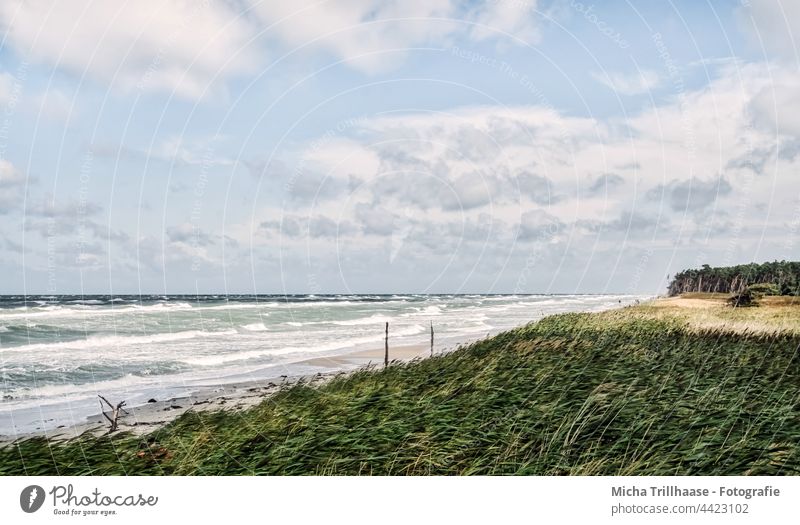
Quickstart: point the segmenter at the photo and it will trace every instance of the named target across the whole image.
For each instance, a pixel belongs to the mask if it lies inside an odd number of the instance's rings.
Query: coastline
[[[152,402],[125,407],[127,413],[119,418],[119,432],[129,432],[137,436],[152,432],[170,423],[188,411],[204,412],[209,411],[235,411],[244,410],[260,403],[285,387],[302,381],[313,386],[318,386],[333,378],[372,366],[383,366],[384,348],[375,348],[327,357],[313,357],[300,361],[295,364],[316,367],[326,371],[289,376],[285,375],[254,380],[246,380],[230,384],[211,384],[200,387],[188,395],[170,397]],[[39,430],[12,435],[0,434],[0,447],[18,441],[36,437],[41,437],[57,441],[71,440],[87,433],[96,436],[108,434],[108,423],[99,411],[86,417],[84,421],[47,430]],[[405,362],[430,356],[430,347],[422,344],[390,347],[390,360]],[[448,352],[448,348],[436,353]]]
[[[0,473],[8,475],[121,475],[509,475],[767,475],[800,473],[800,452],[795,438],[799,429],[795,403],[799,373],[796,356],[800,338],[800,307],[794,298],[765,297],[757,308],[731,308],[721,297],[705,296],[663,299],[597,313],[563,313],[403,366],[381,367],[382,349],[352,356],[355,372],[309,377],[314,388],[289,388],[269,398],[280,384],[236,385],[238,394],[215,392],[209,402],[187,408],[173,424],[158,427],[183,409],[147,407],[160,418],[146,425],[145,412],[137,414],[136,434],[99,432],[85,434],[74,440],[34,438],[0,446]],[[379,362],[367,372],[356,363]],[[422,347],[414,347],[407,356],[424,355]],[[739,417],[743,412],[760,414],[756,420]]]
[[[224,397],[228,392],[280,383],[286,377],[295,378],[350,371],[369,363],[383,364],[384,321],[390,321],[390,359],[401,359],[404,346],[422,346],[409,357],[429,354],[429,324],[433,323],[437,353],[521,326],[549,315],[574,311],[600,311],[635,302],[643,296],[619,295],[530,295],[399,296],[385,297],[361,296],[305,297],[286,303],[256,301],[244,296],[225,303],[218,297],[204,297],[195,304],[182,297],[152,298],[136,307],[134,298],[56,298],[57,305],[34,306],[24,311],[0,309],[0,332],[10,325],[2,338],[4,368],[15,372],[0,393],[0,443],[30,436],[64,434],[65,430],[102,425],[98,394],[115,404],[124,400],[128,408],[142,406],[140,422],[173,420],[173,401],[198,402]],[[157,415],[149,415],[148,400],[164,401]],[[89,328],[78,335],[69,330],[88,323]],[[17,326],[31,320],[35,324],[22,329]],[[114,335],[107,334],[109,325],[114,327]]]

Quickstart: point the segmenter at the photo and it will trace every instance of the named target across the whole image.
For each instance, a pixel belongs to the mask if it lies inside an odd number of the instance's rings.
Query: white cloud
[[[753,45],[758,49],[783,57],[797,65],[800,60],[800,3],[795,0],[748,0],[747,2],[743,2],[739,12],[741,22],[750,38]]]
[[[55,89],[51,89],[37,97],[35,102],[39,105],[40,114],[46,118],[58,121],[67,121],[73,117],[76,111],[72,101],[66,94],[59,90]]]
[[[20,207],[26,181],[24,175],[10,162],[0,158],[0,215],[7,213],[11,210]]]
[[[364,119],[351,134],[295,153],[305,160],[305,170],[293,184],[301,185],[307,176],[315,189],[321,174],[341,191],[326,196],[317,191],[312,205],[314,213],[362,226],[371,236],[362,240],[366,250],[375,239],[391,239],[405,233],[392,218],[399,210],[410,210],[413,217],[423,217],[429,231],[460,231],[463,223],[484,215],[503,227],[492,232],[492,238],[499,247],[511,242],[514,225],[522,225],[528,239],[531,213],[545,217],[571,235],[548,236],[548,243],[574,235],[575,251],[594,245],[596,236],[604,239],[597,247],[616,251],[626,235],[655,236],[651,241],[669,247],[680,230],[707,240],[705,229],[733,222],[731,209],[746,201],[740,221],[757,224],[765,218],[755,205],[769,206],[774,195],[796,195],[792,176],[800,163],[800,155],[777,157],[775,130],[752,124],[761,91],[770,86],[765,64],[721,68],[720,77],[707,86],[659,107],[645,109],[625,120],[576,117],[538,106],[460,108],[446,114],[425,112]],[[768,220],[780,223],[791,220],[791,210],[775,202]],[[787,86],[800,81],[800,74],[785,70],[778,78]],[[771,156],[773,162],[742,162],[748,156]],[[416,233],[402,236],[407,246],[421,239]],[[337,234],[315,238],[314,243],[335,241]],[[354,179],[361,181],[356,189],[347,183]],[[755,174],[759,183],[747,182]]]
[[[297,0],[292,2],[253,2],[257,14],[268,29],[267,36],[276,37],[291,48],[311,45],[313,49],[324,48],[339,58],[347,60],[351,67],[372,72],[387,69],[396,63],[406,48],[426,42],[455,28],[455,23],[434,18],[445,18],[454,14],[450,0],[413,0],[400,2],[375,0],[320,1],[316,0]],[[393,55],[379,52],[393,50],[400,52]]]
[[[660,86],[661,80],[659,76],[656,72],[648,70],[642,70],[630,74],[607,72],[595,72],[591,74],[595,80],[608,87],[617,93],[630,96],[646,93]]]
[[[540,38],[539,27],[535,15],[537,8],[537,0],[496,0],[480,3],[478,8],[474,11],[471,18],[480,25],[473,28],[470,35],[477,40],[500,37],[502,42],[508,41],[502,33],[507,33],[530,44],[538,42]],[[515,41],[511,43],[519,43]]]
[[[323,49],[357,69],[371,73],[383,71],[394,66],[403,59],[408,48],[432,42],[442,44],[459,35],[467,35],[475,40],[496,39],[513,43],[504,33],[508,33],[528,41],[538,41],[537,21],[535,17],[536,2],[496,1],[474,9],[456,0],[406,0],[402,1],[368,0],[327,1],[311,0],[297,0],[292,2],[254,1],[253,5],[264,26],[268,28],[266,34],[293,48],[310,45],[312,49]]]
[[[660,185],[648,191],[648,195],[655,200],[664,199],[672,210],[680,212],[700,212],[712,205],[720,198],[732,193],[732,188],[725,177],[707,179],[694,179],[679,181],[672,181],[666,185]]]
[[[230,166],[235,163],[232,159],[216,154],[214,145],[225,137],[215,136],[194,140],[180,136],[171,136],[166,139],[153,151],[146,152],[147,156],[171,162],[199,166]]]
[[[14,77],[10,74],[6,72],[0,72],[0,103],[4,104],[11,100],[13,92],[14,84]]]
[[[265,40],[271,45],[278,44],[289,50],[304,47],[314,51],[325,50],[335,58],[346,60],[349,66],[370,73],[387,70],[402,61],[409,48],[432,43],[441,45],[460,35],[482,40],[493,38],[514,43],[504,32],[529,41],[538,40],[538,22],[535,17],[536,2],[498,1],[474,8],[453,0],[346,0],[342,1],[298,0],[291,2],[251,0],[236,1],[146,0],[83,0],[68,2],[53,0],[4,0],[0,5],[0,23],[6,27],[8,41],[21,55],[103,81],[123,90],[167,90],[183,97],[198,99],[209,89],[218,89],[231,76],[256,72],[263,61]]]
[[[184,97],[199,98],[217,74],[222,78],[253,69],[255,52],[246,45],[254,29],[225,2],[195,2],[184,0],[106,0],[65,2],[54,0],[25,1],[21,0],[4,0],[0,5],[0,23],[7,27],[7,39],[22,55],[104,81],[126,90],[140,89],[145,90],[166,89]]]
[[[172,164],[188,166],[231,166],[235,164],[235,160],[217,152],[216,144],[227,137],[219,135],[195,138],[184,136],[173,135],[167,137],[158,144],[149,149],[144,149],[104,143],[93,145],[93,153],[99,157],[118,159],[124,158],[161,161]]]
[[[792,84],[785,84],[765,86],[753,97],[749,108],[755,125],[767,131],[783,135],[788,135],[800,138],[800,83],[796,82]]]
[[[24,183],[25,180],[23,175],[13,166],[13,164],[6,160],[0,159],[0,188],[4,188],[16,186]]]

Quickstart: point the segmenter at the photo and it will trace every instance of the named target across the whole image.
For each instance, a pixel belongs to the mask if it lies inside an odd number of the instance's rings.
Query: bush
[[[754,293],[748,288],[732,294],[727,300],[728,304],[733,307],[751,307],[758,306],[757,297],[755,293]]]
[[[753,284],[748,287],[748,290],[757,297],[762,296],[774,296],[781,295],[781,291],[776,284],[768,283],[759,283],[757,284]]]

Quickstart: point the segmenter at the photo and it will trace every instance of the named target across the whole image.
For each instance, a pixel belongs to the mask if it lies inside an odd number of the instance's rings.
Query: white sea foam
[[[182,302],[174,303],[160,303],[149,305],[142,305],[136,304],[120,307],[115,306],[78,308],[74,306],[66,308],[57,305],[53,306],[30,308],[23,307],[11,310],[14,313],[7,313],[0,309],[0,320],[20,318],[24,319],[37,318],[61,318],[74,317],[81,319],[88,317],[123,315],[134,313],[139,314],[155,312],[165,312],[192,309],[191,304]]]
[[[245,330],[255,332],[268,331],[268,328],[263,324],[265,323],[250,323],[252,324],[243,325],[241,328]]]
[[[237,334],[236,330],[209,331],[197,330],[189,330],[189,331],[158,333],[143,335],[113,336],[97,336],[64,342],[42,343],[32,344],[13,347],[6,347],[5,351],[21,352],[54,351],[93,348],[103,348],[114,350],[122,347],[146,344],[171,342],[199,338],[217,338]]]
[[[413,307],[413,311],[402,314],[401,313],[401,317],[438,316],[442,315],[442,310],[445,306],[431,305],[424,307]]]
[[[74,402],[79,399],[95,396],[98,394],[107,395],[111,392],[116,392],[133,388],[141,388],[143,378],[131,375],[127,375],[117,379],[86,384],[45,385],[27,389],[19,389],[10,391],[11,401],[5,402],[16,411],[28,407],[42,408],[51,405]],[[83,414],[84,417],[90,414]]]
[[[332,324],[340,326],[357,326],[378,325],[386,322],[391,321],[391,317],[383,315],[376,314],[371,316],[351,320],[333,321]]]
[[[268,357],[295,355],[313,355],[347,348],[349,349],[383,341],[384,335],[379,335],[338,339],[333,341],[305,346],[299,345],[268,349],[263,349],[248,351],[192,357],[181,359],[183,363],[196,366],[212,366],[241,361],[246,361]],[[415,335],[422,332],[426,329],[420,325],[412,325],[396,331],[391,334],[394,339]]]
[[[194,308],[199,311],[231,310],[254,310],[262,309],[279,308],[282,304],[275,302],[263,302],[261,303],[250,302],[246,303],[228,303],[220,305],[210,305],[208,306],[204,305]],[[268,313],[264,313],[261,315],[269,315]]]

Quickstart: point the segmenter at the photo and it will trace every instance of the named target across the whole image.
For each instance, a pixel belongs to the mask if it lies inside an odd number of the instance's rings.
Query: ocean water
[[[434,322],[437,350],[443,350],[556,313],[572,311],[596,311],[631,303],[640,297],[628,295],[444,295],[140,296],[0,296],[0,434],[8,435],[76,423],[98,412],[97,394],[128,401],[129,406],[145,402],[150,396],[162,399],[220,385],[286,375],[297,375],[341,368],[334,360],[320,366],[304,364],[309,358],[329,357],[383,346],[384,322],[390,322],[390,346],[429,345],[429,323]]]

